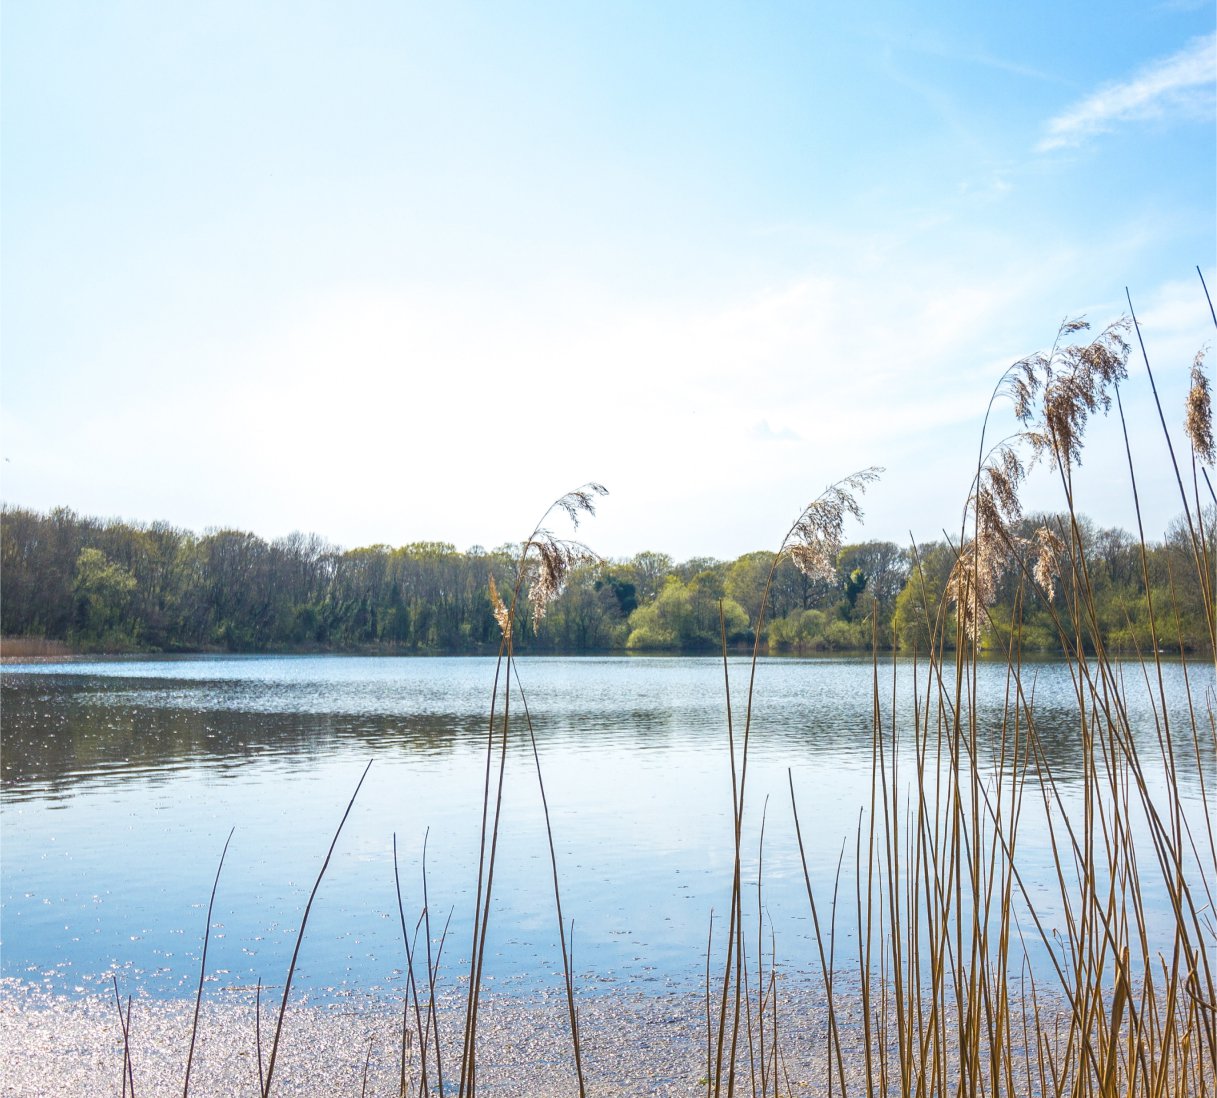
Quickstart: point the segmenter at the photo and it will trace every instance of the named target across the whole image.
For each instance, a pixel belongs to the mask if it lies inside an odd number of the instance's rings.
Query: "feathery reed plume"
[[[1205,350],[1201,349],[1195,356],[1191,369],[1190,386],[1187,398],[1185,428],[1196,457],[1204,464],[1211,466],[1217,461],[1217,450],[1214,443],[1211,396],[1209,384],[1204,368]]]
[[[850,517],[860,521],[864,515],[856,496],[864,493],[868,485],[877,480],[883,471],[880,467],[868,467],[849,476],[826,489],[824,493],[807,505],[787,534],[778,554],[788,553],[791,560],[802,573],[810,578],[832,579],[835,574],[836,561],[842,545],[845,519]]]
[[[591,550],[580,542],[557,538],[547,530],[539,529],[525,548],[536,549],[537,556],[534,562],[527,598],[531,607],[533,628],[536,632],[548,606],[562,591],[570,571],[577,566],[599,562],[600,558]]]
[[[571,570],[578,566],[600,562],[599,556],[581,542],[559,537],[542,525],[550,514],[560,510],[570,520],[573,529],[577,529],[583,516],[595,516],[595,500],[609,491],[599,483],[589,482],[567,493],[552,503],[522,548],[510,609],[500,595],[493,576],[489,580],[490,599],[495,619],[504,637],[508,637],[515,618],[516,600],[525,580],[528,585],[527,600],[530,606],[534,631],[538,630],[548,606],[561,592]]]
[[[1035,539],[1039,550],[1033,570],[1033,577],[1043,590],[1050,601],[1054,597],[1056,588],[1056,577],[1060,574],[1061,560],[1066,548],[1062,539],[1047,526],[1040,526],[1035,533]]]
[[[989,416],[997,394],[1008,395],[1022,429],[981,458],[965,511],[964,529],[971,527],[970,537],[963,538],[944,592],[948,604],[957,608],[961,635],[979,641],[988,609],[995,603],[999,581],[1019,558],[1034,556],[1033,575],[1050,599],[1056,590],[1052,577],[1059,569],[1060,539],[1045,528],[1037,532],[1034,545],[1014,534],[1014,527],[1023,515],[1019,492],[1032,466],[1043,457],[1061,474],[1067,497],[1071,496],[1071,468],[1081,463],[1083,436],[1090,415],[1109,411],[1114,390],[1127,375],[1128,342],[1123,338],[1131,324],[1125,317],[1108,325],[1090,343],[1063,345],[1068,338],[1091,327],[1083,317],[1062,321],[1052,348],[1018,360],[1002,375],[991,399],[982,434],[982,455]]]
[[[490,600],[494,617],[503,636],[506,636],[511,626],[510,614],[498,590],[493,574],[490,574],[488,583]]]
[[[949,604],[957,608],[965,633],[974,639],[979,637],[983,615],[996,601],[997,586],[1009,563],[1007,554],[1008,528],[995,497],[988,489],[982,488],[975,496],[976,517],[973,537],[959,551],[946,583],[945,596]]]
[[[1090,415],[1110,409],[1113,388],[1127,377],[1127,360],[1131,347],[1124,337],[1131,324],[1126,317],[1107,325],[1090,343],[1060,347],[1061,337],[1088,330],[1090,324],[1083,318],[1064,321],[1058,332],[1057,342],[1051,352],[1037,354],[1019,361],[1013,369],[1016,417],[1025,425],[1024,438],[1029,442],[1036,457],[1047,454],[1054,465],[1066,468],[1081,463],[1081,448],[1085,427]],[[1026,380],[1029,373],[1037,376],[1038,384],[1028,386]]]
[[[564,512],[571,523],[573,529],[577,529],[584,514],[594,518],[596,498],[609,494],[607,488],[596,482],[588,482],[578,488],[567,493],[555,501],[550,510],[558,509]]]

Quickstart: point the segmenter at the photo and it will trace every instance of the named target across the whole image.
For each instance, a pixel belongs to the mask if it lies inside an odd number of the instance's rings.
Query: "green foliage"
[[[765,551],[747,553],[730,565],[725,576],[724,585],[725,594],[745,609],[751,620],[757,620],[761,606],[761,601],[773,562],[773,553]],[[771,616],[772,609],[768,608],[766,616]]]
[[[398,547],[375,545],[344,551],[313,535],[294,534],[270,542],[242,530],[211,530],[200,536],[159,522],[147,526],[98,521],[61,508],[46,514],[6,506],[0,517],[0,565],[3,575],[0,627],[6,635],[61,640],[85,650],[339,650],[393,652],[494,652],[500,639],[487,589],[491,575],[502,592],[510,589],[518,546],[459,551],[449,542],[417,542]],[[517,622],[516,651],[715,650],[720,645],[719,601],[731,645],[751,642],[773,554],[758,550],[727,563],[700,557],[679,564],[655,551],[574,571],[535,635],[525,620]],[[773,572],[762,638],[775,653],[870,649],[875,620],[879,645],[926,651],[934,620],[944,614],[946,644],[954,643],[953,615],[941,602],[955,552],[943,543],[921,546],[915,557],[889,542],[872,541],[843,547],[833,579],[811,581],[784,558]],[[1123,531],[1098,529],[1081,519],[1077,529],[1085,547],[1098,629],[1114,652],[1149,652],[1153,646],[1139,544]],[[999,647],[1009,639],[1017,605],[1020,643],[1025,651],[1055,651],[1059,646],[1057,619],[1072,631],[1070,592],[1078,582],[1065,559],[1053,603],[1047,605],[1019,566],[1005,571],[986,631],[986,644]],[[1184,647],[1205,647],[1207,625],[1187,531],[1177,524],[1163,544],[1147,547],[1145,562],[1157,617],[1177,620]],[[1014,533],[1025,540],[1042,524],[1067,532],[1062,516],[1029,516]]]
[[[700,572],[684,583],[677,574],[669,576],[654,603],[634,611],[630,618],[627,647],[634,650],[657,649],[699,650],[720,646],[724,627],[729,645],[749,640],[749,621],[747,613],[735,600],[724,597],[717,578],[713,572]]]
[[[638,607],[639,603],[636,584],[624,578],[612,570],[604,570],[602,576],[595,581],[594,588],[597,592],[607,589],[617,603],[617,608],[622,617],[627,617]]]
[[[121,647],[131,644],[134,640],[128,613],[137,588],[136,580],[126,568],[109,560],[101,550],[94,548],[81,549],[76,564],[74,590],[76,601],[76,627],[72,635],[75,641],[85,647],[104,646]]]
[[[768,627],[767,638],[771,651],[802,653],[826,650],[827,644],[823,638],[828,619],[824,611],[809,609],[795,612],[782,618],[775,619]]]
[[[855,568],[846,577],[844,586],[846,599],[851,609],[856,607],[858,597],[867,586],[868,578],[860,568]]]
[[[944,544],[939,543],[921,547],[916,556],[916,561],[904,586],[895,600],[892,621],[892,632],[896,645],[903,650],[915,650],[923,653],[929,650],[931,635],[936,634],[936,623],[942,608],[943,594],[954,558],[953,552]],[[953,630],[948,635],[953,638]]]

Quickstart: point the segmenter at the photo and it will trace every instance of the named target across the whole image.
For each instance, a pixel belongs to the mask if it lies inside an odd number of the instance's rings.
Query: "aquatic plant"
[[[997,389],[1012,394],[1018,430],[981,456],[944,602],[924,607],[929,643],[914,655],[914,690],[920,700],[911,715],[896,713],[895,664],[891,665],[891,712],[883,717],[884,675],[877,650],[873,662],[872,794],[854,837],[854,896],[841,896],[839,868],[828,921],[811,883],[792,770],[790,782],[792,810],[828,1004],[825,1092],[830,1095],[1161,1095],[1217,1093],[1217,935],[1212,915],[1217,874],[1216,807],[1203,777],[1217,745],[1213,694],[1186,697],[1184,726],[1173,723],[1161,663],[1178,607],[1155,605],[1148,573],[1143,579],[1154,644],[1128,667],[1106,653],[1071,473],[1082,458],[1087,417],[1119,404],[1135,316],[1081,345],[1064,345],[1087,327],[1083,320],[1064,323],[1052,350],[1017,362]],[[1075,686],[1077,731],[1084,759],[1080,775],[1058,775],[1038,733],[1033,676],[1022,666],[1017,619],[998,655],[1007,667],[1001,728],[982,733],[978,674],[996,583],[1007,573],[1017,578],[1017,608],[1035,599],[1049,607]],[[748,944],[738,929],[728,941],[716,1061],[707,1068],[707,1093],[732,1095],[739,1085],[734,1050],[746,1048],[747,1087],[754,1094],[782,1092],[777,983],[761,978],[765,958],[759,936],[751,962],[757,976],[752,1002],[739,1006]],[[1041,459],[1057,473],[1065,502],[1063,523],[1027,538],[1018,534],[1019,490],[1029,466]],[[1215,513],[1177,477],[1206,614],[1211,621]],[[1047,824],[1052,890],[1033,892],[1021,868],[1020,822],[1032,805]],[[1195,469],[1209,463],[1203,380],[1198,380],[1194,364],[1187,425]],[[1154,695],[1157,720],[1148,754],[1126,704],[1129,672]],[[861,1003],[861,1032],[852,1032],[833,987],[852,968]],[[1198,763],[1200,811],[1187,810],[1177,761],[1186,753]],[[847,927],[857,946],[852,965],[838,957],[838,908],[853,899]],[[1156,887],[1168,897],[1168,927],[1151,935],[1146,896]],[[740,782],[736,788],[736,861],[732,918],[740,918]],[[725,1010],[728,984],[736,989],[734,1013]],[[861,1079],[846,1066],[862,1063]]]
[[[546,510],[522,545],[509,601],[505,602],[490,579],[492,604],[502,635],[495,671],[488,726],[482,818],[469,989],[464,1028],[459,1097],[471,1096],[476,1090],[477,1028],[492,890],[500,829],[509,740],[513,676],[522,706],[541,797],[550,859],[575,1069],[580,1096],[585,1089],[568,933],[562,911],[556,850],[534,729],[515,663],[514,644],[517,610],[524,590],[535,630],[552,600],[560,593],[571,568],[599,559],[584,543],[557,536],[545,525],[554,513],[564,514],[576,530],[583,516],[594,516],[596,499],[608,493],[601,484],[590,482],[556,499]],[[498,771],[492,797],[491,780],[497,740]],[[501,712],[498,706],[502,681]]]

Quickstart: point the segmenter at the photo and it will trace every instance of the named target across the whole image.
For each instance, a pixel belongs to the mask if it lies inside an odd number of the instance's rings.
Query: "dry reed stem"
[[[747,773],[757,668],[767,608],[778,565],[787,555],[804,574],[814,577],[832,574],[847,519],[861,519],[862,511],[857,498],[883,471],[876,466],[854,473],[829,487],[797,516],[772,559],[758,608],[749,672],[742,741],[738,753],[732,721],[726,643],[725,622],[720,604],[720,627],[725,685],[729,750],[732,781],[734,848],[732,894],[721,1000],[713,1094],[715,1098],[723,1092],[724,1053],[727,1077],[725,1093],[730,1098],[734,1093],[741,1014],[747,1006],[746,949],[743,936],[742,883],[742,827],[745,811]],[[725,1042],[728,1004],[733,999],[730,1048]]]
[[[561,511],[576,530],[583,515],[595,515],[595,500],[608,492],[598,483],[590,482],[558,498],[548,507],[521,548],[510,602],[503,601],[491,576],[490,587],[492,607],[501,632],[489,713],[478,875],[474,913],[474,929],[458,1098],[471,1098],[476,1091],[476,1033],[504,790],[510,721],[511,680],[514,660],[514,637],[520,596],[527,583],[534,628],[538,627],[548,603],[559,594],[572,567],[600,559],[582,543],[557,537],[544,526],[552,513]],[[583,1085],[576,1012],[561,913],[559,909],[572,1039],[582,1095]],[[498,745],[498,773],[491,814],[491,779],[496,741]],[[501,725],[496,725],[500,678],[504,683]],[[549,840],[557,896],[556,856],[551,832]],[[539,781],[541,770],[534,743],[534,757]]]
[[[191,1032],[183,1084],[183,1098],[187,1097],[189,1090],[189,1082],[197,1036],[199,1016],[206,971],[206,961],[209,943],[214,902],[220,877],[229,844],[235,831],[235,827],[230,830],[222,850],[214,879],[207,910],[198,984],[192,1021]]]
[[[132,999],[128,996],[125,1018],[118,989],[117,976],[112,976],[114,997],[123,1039],[122,1071],[120,1073],[122,1098],[126,1098],[129,1092],[131,1098],[135,1098],[135,1089],[131,1056],[130,1023]]]
[[[369,759],[338,825],[303,912],[288,970],[272,1043],[262,1093],[264,1098],[269,1098],[275,1064],[292,983],[310,912],[340,835],[364,781],[372,765]]]

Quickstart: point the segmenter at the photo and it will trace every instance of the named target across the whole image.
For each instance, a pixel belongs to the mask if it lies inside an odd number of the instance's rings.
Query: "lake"
[[[221,850],[235,827],[216,897],[207,973],[221,987],[282,984],[305,902],[339,820],[367,762],[373,764],[337,846],[308,924],[296,985],[316,1000],[357,993],[400,993],[405,961],[394,883],[394,836],[407,919],[412,930],[423,906],[423,847],[434,945],[450,917],[440,982],[451,986],[468,966],[494,660],[482,658],[304,657],[120,659],[6,665],[3,669],[2,975],[68,994],[96,990],[117,973],[122,990],[172,998],[194,994],[208,898]],[[721,936],[732,876],[731,774],[722,661],[714,658],[520,658],[517,666],[536,734],[557,847],[564,913],[574,924],[574,962],[580,987],[692,988],[702,980],[712,910]],[[793,777],[814,889],[828,902],[843,846],[848,852],[841,886],[852,899],[852,853],[860,810],[871,802],[872,663],[855,658],[761,660],[749,761],[746,890],[754,911],[761,811],[766,802],[762,884],[778,960],[792,974],[812,972],[815,950],[787,783]],[[485,985],[503,992],[558,985],[560,968],[549,859],[534,763],[515,694]],[[1024,665],[1045,752],[1065,795],[1081,767],[1074,687],[1066,664]],[[879,663],[880,707],[900,737],[912,730],[913,663]],[[1004,664],[980,664],[977,686],[981,738],[999,729],[1007,685]],[[1128,665],[1130,723],[1148,751],[1156,750],[1153,704],[1136,665]],[[1046,830],[1028,815],[1019,840],[1023,870],[1032,882],[1050,875]],[[1178,786],[1193,809],[1216,770],[1211,752],[1180,756]],[[1165,691],[1177,720],[1187,716],[1182,664],[1167,663]],[[736,722],[743,713],[748,663],[730,662]],[[1213,689],[1213,668],[1188,667],[1193,698]],[[1151,887],[1149,921],[1164,901]]]

